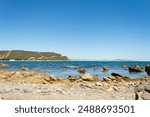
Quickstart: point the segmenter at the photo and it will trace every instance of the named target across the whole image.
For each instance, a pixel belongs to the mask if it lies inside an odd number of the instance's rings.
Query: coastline
[[[48,74],[50,74],[59,77],[68,77],[68,75],[73,75],[77,76],[81,75],[77,72],[77,69],[81,68],[85,68],[87,74],[88,73],[92,75],[97,74],[98,74],[100,79],[101,79],[105,76],[107,76],[111,75],[112,72],[116,72],[126,76],[134,78],[138,78],[147,76],[146,72],[135,72],[130,73],[128,69],[130,66],[137,65],[144,67],[149,64],[150,64],[150,62],[128,61],[90,61],[0,61],[0,70],[21,70],[22,67],[25,67],[29,69],[30,70],[40,70],[45,73]],[[103,67],[107,66],[109,69],[107,72],[101,72],[103,71]]]
[[[74,79],[74,77],[69,79],[63,78],[58,78],[44,74],[43,72],[31,71],[14,71],[0,70],[0,99],[5,100],[46,100],[74,100],[78,99],[85,100],[127,100],[148,99],[150,99],[150,92],[149,94],[150,88],[149,86],[150,82],[150,77],[134,79],[128,78],[121,76],[117,75],[112,78],[109,80],[92,80],[92,81],[85,79],[87,80],[77,77],[79,78]],[[147,87],[147,89],[144,88]]]
[[[7,60],[0,60],[0,62],[48,62],[48,61],[52,62],[55,61],[53,62],[59,61],[57,62],[61,61],[59,62],[65,61],[63,62],[68,61],[72,61],[70,60],[17,60],[13,61]]]

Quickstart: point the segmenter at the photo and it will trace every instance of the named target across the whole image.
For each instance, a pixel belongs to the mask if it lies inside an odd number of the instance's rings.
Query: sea
[[[101,79],[105,76],[110,76],[112,72],[115,72],[120,74],[126,76],[133,78],[137,78],[146,77],[147,75],[147,73],[146,72],[136,73],[129,73],[129,71],[124,69],[122,66],[125,65],[129,66],[136,65],[145,66],[150,64],[150,61],[0,61],[0,63],[8,64],[10,66],[8,67],[1,67],[0,70],[19,70],[23,67],[26,67],[30,69],[31,70],[37,71],[41,71],[48,75],[53,75],[57,77],[63,77],[67,78],[70,75],[80,76],[80,75],[77,70],[79,69],[77,68],[84,68],[86,69],[86,73],[88,73],[92,75],[98,74],[99,75],[99,79]],[[104,66],[106,66],[110,68],[111,69],[107,72],[102,72],[103,65]],[[97,70],[94,70],[94,68],[97,68]]]

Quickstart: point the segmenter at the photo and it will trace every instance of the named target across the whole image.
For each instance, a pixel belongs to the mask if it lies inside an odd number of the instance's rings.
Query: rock
[[[98,81],[99,81],[98,73],[97,75],[96,73],[93,77],[93,81],[97,82]]]
[[[119,88],[117,86],[113,86],[113,88],[115,91],[119,91]]]
[[[44,77],[44,80],[48,82],[52,81],[51,80],[50,77]]]
[[[56,92],[60,94],[65,94],[62,92],[65,92],[61,90],[63,89],[56,89]]]
[[[150,65],[148,65],[145,67],[145,71],[148,75],[149,77],[150,75]]]
[[[69,75],[68,78],[70,81],[76,81],[77,80],[76,76],[72,75]]]
[[[110,86],[109,88],[105,90],[108,92],[113,92],[115,90],[111,87]]]
[[[83,68],[79,68],[78,71],[80,74],[85,74],[86,70]]]
[[[150,93],[150,86],[148,85],[146,86],[144,86],[144,90],[149,93]]]
[[[68,80],[65,78],[57,78],[57,81],[62,82],[66,82]]]
[[[130,66],[129,68],[129,72],[144,72],[144,68],[138,65],[133,65],[135,66]]]
[[[85,84],[80,84],[81,88],[82,87],[93,89],[94,85],[90,83],[83,83]]]
[[[144,93],[142,92],[135,92],[135,100],[142,100],[141,95]]]
[[[96,86],[102,86],[102,83],[98,82],[96,82]]]
[[[98,70],[98,68],[94,67],[93,70]]]
[[[139,100],[143,99],[144,100],[150,100],[150,88],[149,84],[143,83],[139,85],[135,88],[136,99]]]
[[[116,80],[116,77],[112,76],[107,77],[112,80]]]
[[[124,77],[124,76],[117,73],[111,73],[112,76],[117,77]]]
[[[102,72],[106,72],[109,71],[109,67],[105,66],[104,65]]]
[[[112,80],[121,81],[126,79],[128,78],[124,76],[117,73],[112,73],[111,76],[107,77],[103,77],[104,82],[105,81],[109,81]]]
[[[124,70],[128,70],[128,66],[126,65],[122,65],[122,66]]]
[[[82,80],[87,81],[93,81],[93,77],[89,74],[82,74],[81,76]]]
[[[26,67],[22,67],[21,70],[26,71],[30,69]]]
[[[6,64],[0,63],[0,67],[8,67],[10,65]]]
[[[145,100],[150,100],[150,93],[146,92],[144,92],[141,96],[142,99]]]
[[[58,80],[54,75],[50,75],[49,77],[51,81],[57,81]]]
[[[144,86],[142,85],[140,85],[136,87],[135,90],[136,92],[140,92],[144,91]]]
[[[105,81],[110,81],[112,79],[108,79],[110,78],[104,76],[103,79]]]
[[[67,69],[65,68],[63,68],[62,71],[67,71]]]

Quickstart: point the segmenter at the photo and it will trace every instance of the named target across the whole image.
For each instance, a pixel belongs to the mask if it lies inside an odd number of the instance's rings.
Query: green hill
[[[0,60],[69,60],[69,58],[65,56],[63,56],[60,54],[52,52],[38,52],[32,51],[16,50],[12,50],[8,51],[0,51]]]

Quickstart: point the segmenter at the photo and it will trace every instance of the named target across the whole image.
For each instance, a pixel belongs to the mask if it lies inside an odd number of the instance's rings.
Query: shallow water
[[[111,76],[109,75],[113,72],[117,72],[118,73],[129,77],[138,78],[147,76],[148,75],[144,72],[140,73],[130,73],[127,71],[123,69],[122,65],[127,65],[129,66],[134,65],[138,65],[145,66],[149,64],[150,64],[150,60],[149,62],[145,61],[1,61],[0,63],[10,64],[9,65],[9,67],[4,68],[0,68],[0,69],[11,70],[20,70],[20,68],[25,67],[29,68],[32,70],[40,70],[49,75],[53,75],[59,77],[66,77],[69,75],[74,75],[78,76],[81,75],[77,72],[77,68],[80,67],[82,67],[86,69],[87,73],[89,73],[93,75],[96,74],[98,74],[100,79],[104,76]],[[103,66],[107,66],[111,69],[107,72],[103,73],[102,70]],[[99,69],[98,70],[94,70],[95,67]],[[66,71],[62,70],[65,68],[66,68]]]

